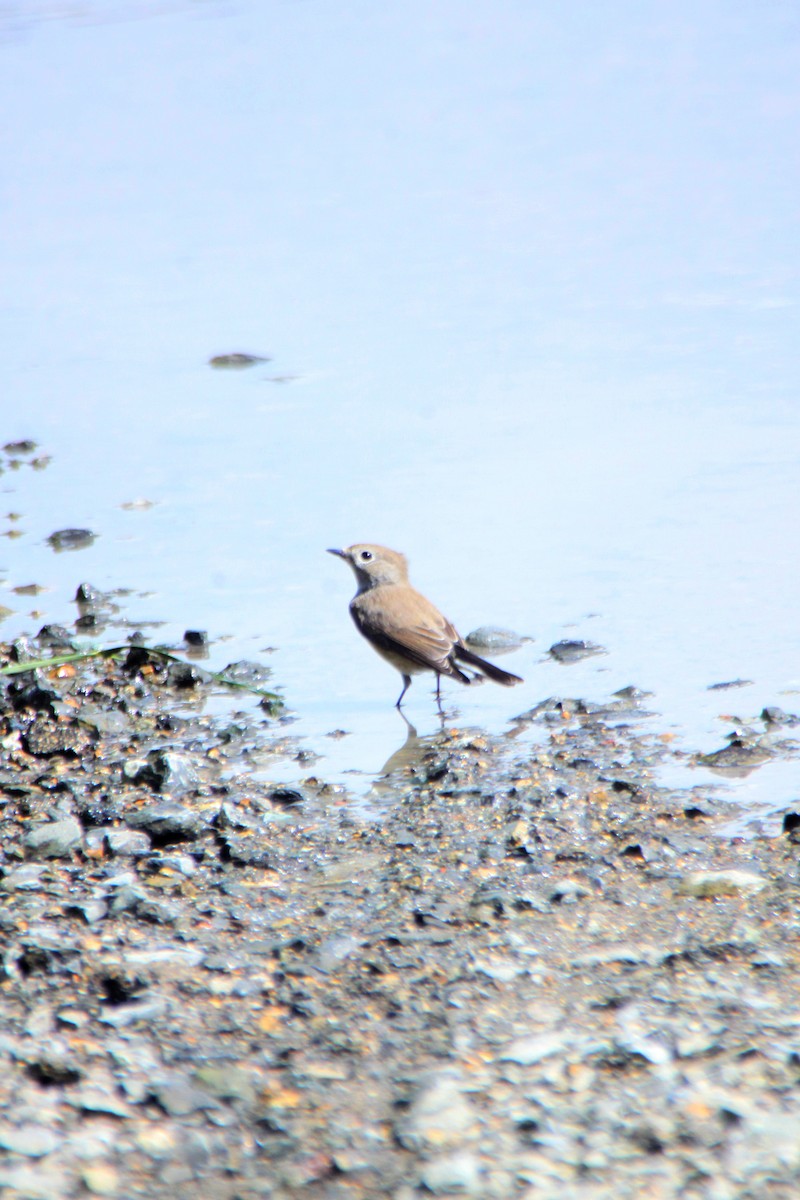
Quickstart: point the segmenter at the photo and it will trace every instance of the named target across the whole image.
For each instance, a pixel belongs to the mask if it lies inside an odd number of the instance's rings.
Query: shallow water
[[[796,322],[800,20],[791,5],[662,4],[407,4],[395,9],[361,3],[85,3],[79,8],[29,2],[0,9],[0,95],[16,119],[0,132],[6,174],[0,244],[5,300],[0,336],[6,379],[0,442],[30,436],[52,462],[3,474],[0,510],[23,535],[0,544],[0,603],[13,610],[0,627],[3,638],[73,620],[76,584],[132,589],[122,613],[161,641],[178,641],[186,627],[210,631],[210,667],[265,655],[297,719],[290,731],[324,758],[316,770],[346,783],[369,780],[405,741],[397,676],[358,639],[347,614],[352,577],[324,548],[375,539],[407,552],[414,580],[466,632],[482,623],[510,626],[536,640],[502,662],[527,680],[518,689],[446,687],[459,721],[495,730],[551,693],[598,699],[636,683],[682,749],[707,751],[768,703],[792,710],[800,684],[797,558],[800,439]],[[608,655],[561,667],[544,654],[561,637],[586,637],[607,647]],[[757,771],[742,802],[779,806],[797,792],[786,772],[773,786]],[[66,526],[86,526],[100,535],[90,549],[54,554],[45,537]],[[438,722],[428,686],[415,682],[406,712],[424,737]],[[208,358],[232,350],[272,356],[249,370],[212,370]],[[739,677],[753,682],[731,693],[707,688]],[[33,582],[47,589],[33,598],[11,590]]]

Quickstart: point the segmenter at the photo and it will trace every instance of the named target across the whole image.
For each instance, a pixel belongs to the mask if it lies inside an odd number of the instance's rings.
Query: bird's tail
[[[521,677],[506,671],[479,657],[462,644],[456,644],[453,649],[453,654],[455,658],[475,668],[494,682],[507,686],[512,686],[523,681]]]

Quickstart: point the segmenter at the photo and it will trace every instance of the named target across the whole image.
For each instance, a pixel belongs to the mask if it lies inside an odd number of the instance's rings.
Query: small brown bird
[[[437,678],[436,697],[440,703],[440,679],[443,674],[468,685],[470,678],[457,664],[464,663],[495,682],[508,686],[523,682],[521,678],[482,659],[467,647],[454,627],[429,600],[411,586],[408,580],[408,564],[404,555],[382,546],[373,544],[355,544],[345,549],[331,549],[327,551],[349,562],[356,576],[358,590],[350,605],[350,612],[359,631],[380,655],[401,673],[404,685],[395,707],[400,707],[413,675],[425,671],[434,671]]]

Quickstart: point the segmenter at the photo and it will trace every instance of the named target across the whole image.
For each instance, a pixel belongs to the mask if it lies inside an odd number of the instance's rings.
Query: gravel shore
[[[290,725],[257,710],[223,722],[202,715],[208,682],[136,649],[130,655],[19,674],[3,682],[0,716],[0,930],[0,1188],[9,1200],[85,1197],[201,1197],[205,1200],[457,1196],[538,1200],[794,1200],[800,1192],[800,987],[798,815],[787,813],[775,836],[729,837],[730,807],[700,790],[667,792],[653,782],[670,744],[633,690],[599,706],[552,698],[518,719],[506,737],[494,739],[446,721],[433,739],[413,736],[371,798],[371,814],[321,777],[286,786],[252,782],[252,765],[295,755]],[[796,756],[795,719],[775,711],[720,752]],[[3,664],[20,658],[20,646],[3,648]]]

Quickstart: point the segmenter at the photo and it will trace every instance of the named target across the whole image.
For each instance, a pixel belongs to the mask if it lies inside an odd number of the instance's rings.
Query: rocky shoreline
[[[305,1198],[467,1196],[530,1200],[795,1199],[800,1181],[799,815],[785,814],[783,831],[745,839],[726,836],[731,810],[712,796],[659,789],[653,775],[669,749],[633,689],[601,706],[563,699],[545,701],[496,740],[447,720],[438,736],[410,741],[375,793],[373,816],[360,816],[343,789],[312,777],[300,787],[253,782],[251,764],[297,754],[277,708],[218,721],[203,715],[203,697],[216,685],[134,648],[128,655],[26,671],[3,681],[0,715],[0,931],[0,1190],[11,1200],[85,1197]],[[753,735],[737,735],[721,754],[798,754],[793,719],[772,709]],[[15,663],[26,648],[2,647],[0,665]]]

